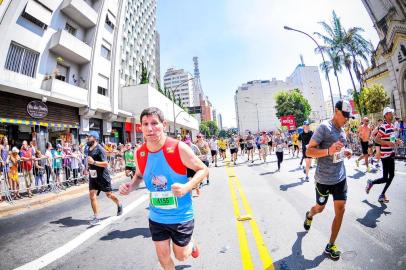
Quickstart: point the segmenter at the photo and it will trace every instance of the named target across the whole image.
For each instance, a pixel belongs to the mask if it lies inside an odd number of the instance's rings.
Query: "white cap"
[[[394,113],[394,109],[393,109],[389,107],[385,107],[383,111],[383,116],[385,116],[387,112],[388,113],[391,112],[389,113]]]
[[[17,147],[13,147],[12,150],[13,153],[19,153],[19,149]]]

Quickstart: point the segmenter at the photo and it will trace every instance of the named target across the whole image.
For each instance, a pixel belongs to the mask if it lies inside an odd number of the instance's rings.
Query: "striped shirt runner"
[[[379,128],[378,134],[380,134],[382,140],[389,142],[392,135],[393,133],[394,135],[394,127],[392,123],[387,123],[385,120],[384,122]],[[385,158],[390,156],[394,153],[394,149],[392,147],[388,146],[381,145],[381,158]]]

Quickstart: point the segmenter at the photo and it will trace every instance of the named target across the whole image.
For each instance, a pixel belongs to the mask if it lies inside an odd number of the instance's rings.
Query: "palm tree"
[[[341,23],[340,18],[336,14],[333,10],[331,25],[325,22],[318,22],[322,26],[326,33],[327,34],[322,34],[318,32],[313,33],[324,41],[326,47],[328,47],[332,50],[337,53],[349,73],[354,90],[356,90],[354,79],[351,70],[352,67],[355,67],[354,71],[357,72],[359,66],[357,58],[363,58],[370,52],[368,46],[365,44],[369,43],[362,37],[361,33],[364,29],[357,27],[353,27],[347,30],[345,30]]]
[[[327,79],[327,73],[328,75],[332,69],[335,77],[336,77],[339,92],[340,100],[342,97],[341,89],[338,76],[338,72],[342,72],[342,65],[343,63],[341,58],[338,53],[330,48],[325,46],[321,46],[320,49],[327,54],[329,59],[324,62],[320,64],[320,69],[323,70]],[[316,53],[319,53],[319,49],[317,48],[315,49]]]

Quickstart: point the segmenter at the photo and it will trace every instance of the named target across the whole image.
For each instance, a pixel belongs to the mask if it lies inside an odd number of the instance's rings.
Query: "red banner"
[[[296,129],[296,125],[295,118],[293,115],[287,115],[289,116],[284,116],[280,117],[281,126],[285,126],[290,130]]]
[[[134,130],[134,125],[132,123],[126,122],[125,125],[125,131],[128,132],[133,132]],[[135,129],[136,133],[142,133],[141,126],[141,124],[135,124]]]

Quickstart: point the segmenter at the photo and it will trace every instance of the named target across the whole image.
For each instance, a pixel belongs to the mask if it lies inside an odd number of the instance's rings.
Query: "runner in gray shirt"
[[[316,187],[316,204],[306,214],[304,225],[305,230],[309,230],[314,216],[323,211],[330,194],[333,196],[334,203],[335,217],[333,221],[330,239],[325,249],[325,253],[329,255],[333,260],[339,260],[341,253],[335,243],[339,231],[341,226],[344,213],[347,196],[347,191],[346,174],[344,164],[344,157],[351,157],[352,154],[350,150],[345,149],[346,141],[346,137],[342,128],[348,121],[352,109],[348,101],[340,100],[335,104],[335,112],[332,120],[323,122],[317,129],[313,135],[307,147],[306,155],[313,158],[318,158],[318,161],[315,175]]]

